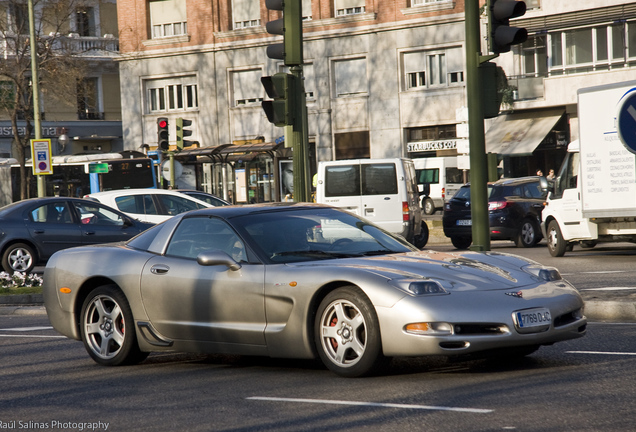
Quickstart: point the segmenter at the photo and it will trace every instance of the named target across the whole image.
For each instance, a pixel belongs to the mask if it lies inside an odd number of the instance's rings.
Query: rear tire
[[[527,248],[534,247],[540,239],[539,231],[537,226],[535,222],[529,219],[525,219],[520,226],[518,234],[515,242],[518,247],[522,247]]]
[[[16,243],[9,246],[4,253],[2,257],[2,266],[7,273],[12,274],[15,272],[23,272],[28,274],[32,271],[36,264],[37,259],[34,250],[29,245],[22,243]]]
[[[140,351],[137,340],[132,312],[127,300],[121,290],[114,285],[105,285],[92,290],[82,305],[80,327],[82,340],[88,353],[96,363],[106,366],[115,366],[138,363],[144,360],[149,354]]]
[[[568,246],[567,242],[563,238],[561,231],[558,224],[555,220],[549,221],[547,232],[547,244],[550,254],[554,257],[562,257],[565,253]]]
[[[460,237],[454,236],[450,238],[452,243],[454,247],[461,250],[465,250],[469,248],[472,243],[472,238],[468,237]]]
[[[356,377],[370,375],[379,372],[388,365],[388,359],[382,354],[382,346],[378,319],[373,306],[366,296],[357,287],[347,286],[335,290],[327,295],[323,300],[317,310],[314,329],[316,347],[320,357],[325,366],[336,374],[345,377]]]

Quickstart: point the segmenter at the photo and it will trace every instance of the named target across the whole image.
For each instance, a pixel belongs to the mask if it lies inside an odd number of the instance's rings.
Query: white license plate
[[[528,329],[528,331],[537,330],[536,327],[541,327],[550,326],[552,318],[549,310],[545,308],[535,308],[533,309],[528,309],[514,312],[515,321],[517,328],[521,331]]]
[[[456,223],[456,225],[461,226],[471,226],[472,224],[472,220],[457,220]]]

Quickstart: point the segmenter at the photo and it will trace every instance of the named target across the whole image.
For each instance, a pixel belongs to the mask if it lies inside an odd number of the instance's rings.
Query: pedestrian
[[[543,176],[543,173],[541,169],[538,169],[536,173],[537,176]]]
[[[554,169],[550,169],[549,172],[549,173],[546,178],[548,179],[546,180],[554,180],[555,176],[555,172]]]

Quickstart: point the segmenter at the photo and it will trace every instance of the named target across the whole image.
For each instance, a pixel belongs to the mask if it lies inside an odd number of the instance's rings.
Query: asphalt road
[[[0,316],[0,352],[2,356],[0,403],[0,429],[39,430],[104,430],[120,432],[149,431],[449,431],[633,431],[636,370],[636,324],[592,323],[586,337],[542,348],[529,357],[514,361],[476,360],[450,363],[442,358],[395,359],[386,376],[358,379],[340,378],[313,362],[230,356],[214,356],[179,354],[155,354],[138,366],[110,368],[98,366],[89,358],[81,343],[60,337],[51,329],[45,316]]]

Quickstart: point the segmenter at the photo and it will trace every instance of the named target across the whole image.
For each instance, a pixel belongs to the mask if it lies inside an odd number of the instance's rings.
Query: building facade
[[[282,63],[268,58],[265,47],[281,40],[266,32],[265,24],[281,15],[266,8],[264,0],[231,0],[220,2],[185,0],[119,0],[118,5],[121,58],[120,62],[125,146],[132,150],[144,144],[153,149],[157,143],[156,118],[167,117],[171,125],[179,117],[193,120],[193,137],[201,147],[210,150],[207,161],[197,165],[197,185],[226,198],[240,201],[283,200],[287,194],[281,180],[290,156],[284,145],[260,154],[242,152],[241,144],[256,141],[276,144],[284,130],[269,124],[261,107],[265,93],[259,78],[285,70]],[[437,153],[456,154],[457,109],[466,105],[464,66],[464,1],[302,0],[304,56],[303,74],[307,98],[311,162],[358,157],[375,158]],[[234,152],[220,158],[217,147],[234,144]],[[193,162],[191,151],[188,159],[178,156],[183,163]],[[198,155],[197,162],[206,161],[206,156]]]
[[[55,44],[61,55],[73,55],[82,60],[83,78],[77,82],[67,83],[72,91],[63,98],[52,96],[51,88],[40,87],[41,137],[52,139],[52,155],[117,152],[123,150],[119,72],[119,65],[114,61],[119,49],[117,18],[117,8],[115,0],[91,0],[79,3],[69,3],[70,9],[56,15],[57,19],[52,19],[51,5],[46,2],[37,2],[34,6],[35,29],[39,42]],[[0,25],[3,30],[0,36],[0,49],[7,65],[11,63],[12,59],[21,52],[13,47],[14,41],[28,37],[28,13],[24,2],[7,0],[0,2]],[[0,112],[0,158],[15,158],[14,135],[10,120],[12,96],[16,87],[9,78],[0,74],[0,91],[3,108]],[[19,114],[18,119],[19,134],[23,136],[26,124]],[[58,82],[62,83],[69,78],[60,77]]]
[[[283,186],[283,175],[289,165],[290,151],[281,144],[283,130],[268,123],[260,104],[266,95],[259,78],[286,70],[282,63],[266,57],[266,46],[281,40],[266,32],[265,24],[281,15],[266,8],[264,0],[118,0],[118,6],[124,146],[129,150],[157,148],[157,118],[166,117],[172,126],[178,117],[192,120],[193,138],[200,146],[176,155],[188,175],[179,187],[196,187],[237,202],[283,200],[290,194]],[[461,160],[460,167],[467,168],[465,37],[464,0],[301,0],[303,15],[304,81],[307,98],[311,161],[357,158],[457,156]],[[617,0],[542,1],[528,0],[528,12],[514,23],[529,30],[528,41],[495,59],[508,76],[501,116],[486,122],[486,149],[500,158],[501,175],[515,177],[559,167],[568,142],[577,137],[576,90],[583,87],[634,78],[636,3]],[[487,53],[486,14],[482,15],[482,50]]]

